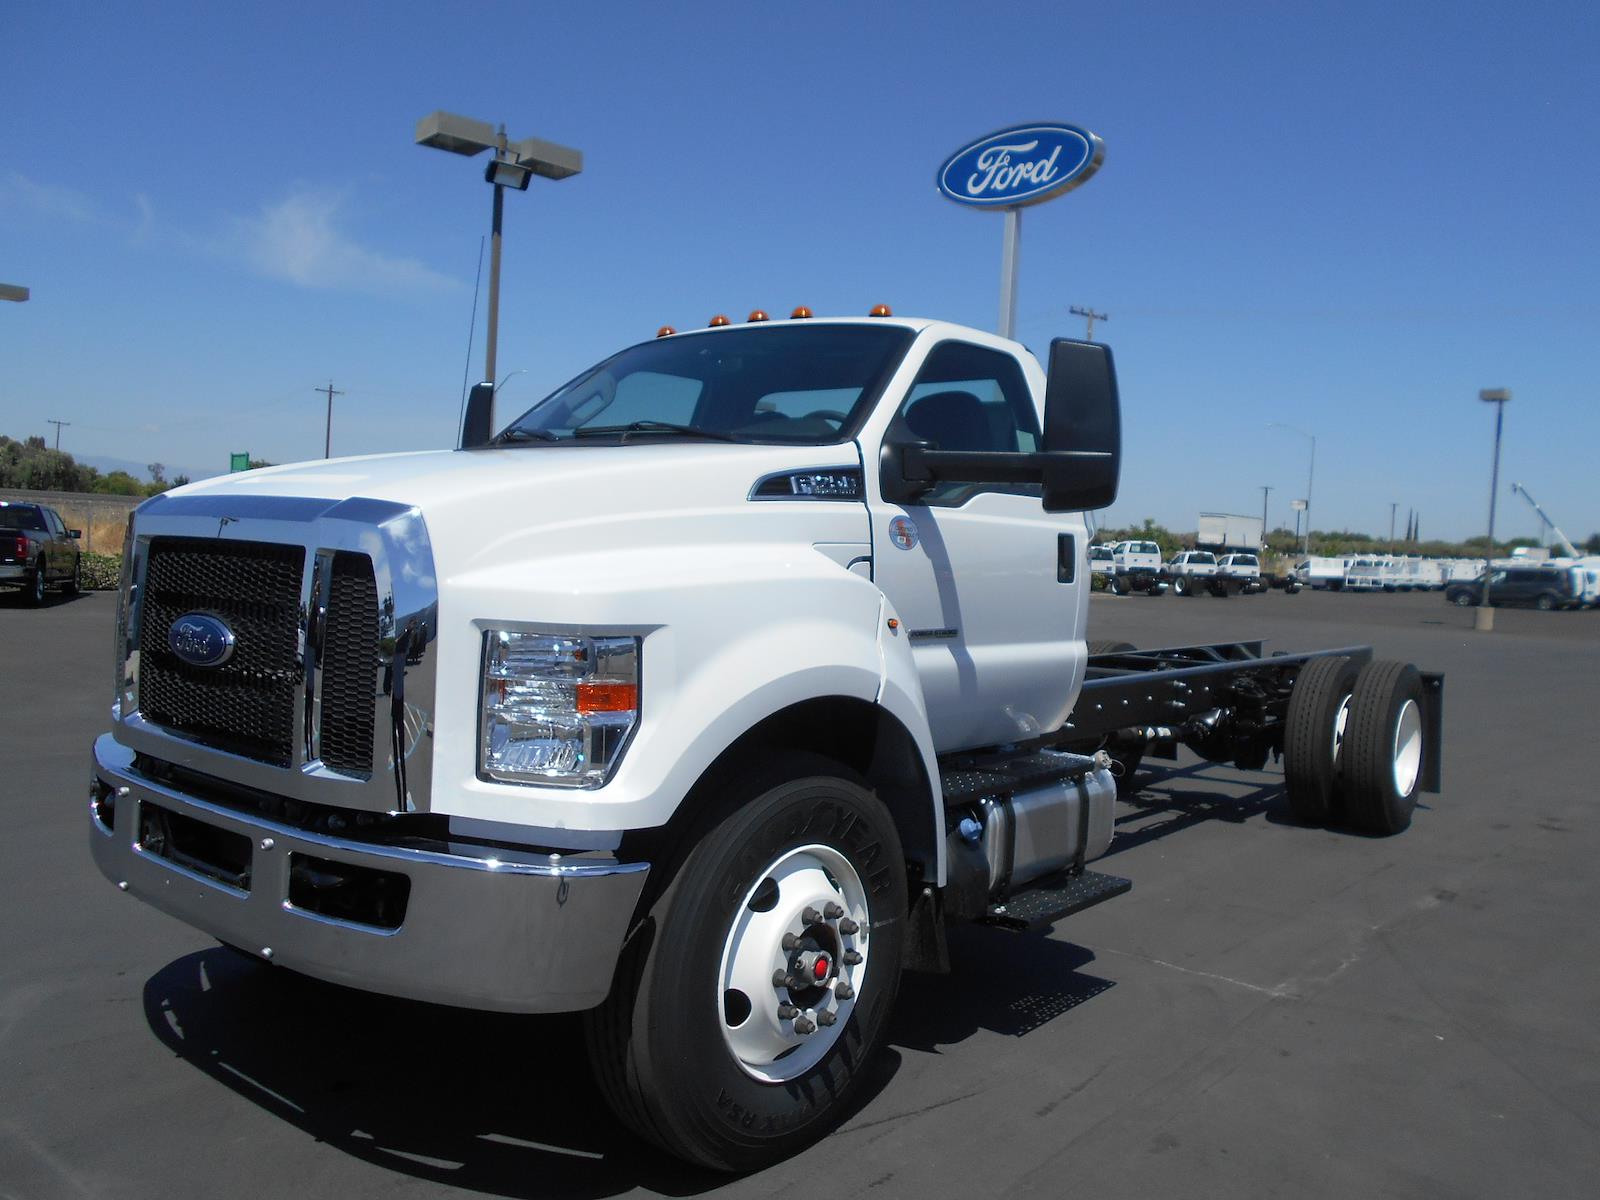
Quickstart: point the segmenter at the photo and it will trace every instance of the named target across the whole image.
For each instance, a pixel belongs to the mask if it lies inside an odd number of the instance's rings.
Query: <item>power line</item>
[[[71,425],[71,422],[64,421],[53,419],[47,419],[47,422],[56,426],[54,450],[59,451],[60,445],[60,432],[62,427]]]
[[[331,458],[331,426],[333,396],[346,394],[345,392],[334,389],[330,380],[326,388],[316,388],[312,390],[318,393],[327,393],[327,412],[325,442],[325,458]]]

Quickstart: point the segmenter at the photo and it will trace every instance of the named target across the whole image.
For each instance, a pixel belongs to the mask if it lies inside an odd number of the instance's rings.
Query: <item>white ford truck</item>
[[[1119,476],[1120,416],[1109,350],[1058,339],[1046,370],[1018,343],[941,322],[884,318],[753,323],[666,336],[618,352],[489,437],[492,388],[474,389],[458,449],[271,468],[197,483],[148,500],[130,520],[120,590],[112,728],[94,744],[88,835],[98,866],[115,885],[260,961],[357,988],[483,1010],[582,1011],[599,1088],[624,1122],[677,1155],[722,1169],[752,1169],[824,1135],[850,1100],[884,1032],[903,968],[948,971],[947,922],[1035,929],[1128,889],[1128,881],[1085,869],[1111,845],[1118,776],[1179,746],[1248,769],[1283,755],[1288,806],[1298,818],[1393,834],[1408,825],[1418,791],[1438,789],[1442,680],[1359,648],[1266,657],[1259,642],[1150,649],[1085,644],[1089,599],[1084,512],[1109,505]]]

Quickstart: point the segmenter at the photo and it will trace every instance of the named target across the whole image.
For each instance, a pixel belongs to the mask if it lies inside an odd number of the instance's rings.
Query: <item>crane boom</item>
[[[1511,486],[1514,493],[1520,494],[1530,505],[1550,529],[1559,543],[1564,548],[1565,556],[1575,558],[1580,557],[1579,551],[1525,488],[1519,483],[1513,482]]]

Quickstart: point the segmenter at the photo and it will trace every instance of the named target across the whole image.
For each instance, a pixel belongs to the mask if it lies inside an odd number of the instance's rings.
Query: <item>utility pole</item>
[[[1263,548],[1266,544],[1268,529],[1268,499],[1270,492],[1275,489],[1269,485],[1262,485],[1261,489],[1263,492],[1263,525],[1261,537]]]
[[[47,419],[47,423],[53,424],[56,428],[54,449],[59,451],[60,445],[60,431],[63,426],[69,426],[71,422],[64,421],[53,419]]]
[[[320,394],[326,393],[327,399],[327,412],[325,442],[325,458],[331,458],[331,421],[333,396],[346,394],[344,392],[333,388],[331,380],[326,388],[316,388],[312,390]]]
[[[1090,308],[1072,306],[1069,311],[1073,315],[1084,317],[1086,321],[1085,341],[1093,341],[1093,333],[1095,320],[1109,320],[1108,314],[1099,313]]]
[[[1390,543],[1390,553],[1393,554],[1396,548],[1395,539],[1395,526],[1396,520],[1397,502],[1391,502]]]

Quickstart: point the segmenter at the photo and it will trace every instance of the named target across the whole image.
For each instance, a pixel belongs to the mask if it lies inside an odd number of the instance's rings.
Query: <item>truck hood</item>
[[[342,500],[359,496],[419,507],[430,529],[436,552],[453,560],[455,569],[469,568],[480,555],[506,552],[514,542],[539,556],[568,552],[604,534],[603,544],[660,543],[660,538],[698,540],[690,528],[751,511],[750,492],[759,479],[776,472],[860,465],[856,445],[800,446],[640,442],[625,445],[539,444],[470,451],[431,451],[365,456],[267,468],[205,480],[167,493],[171,496],[218,497],[290,496]],[[863,508],[861,537],[866,536]]]

